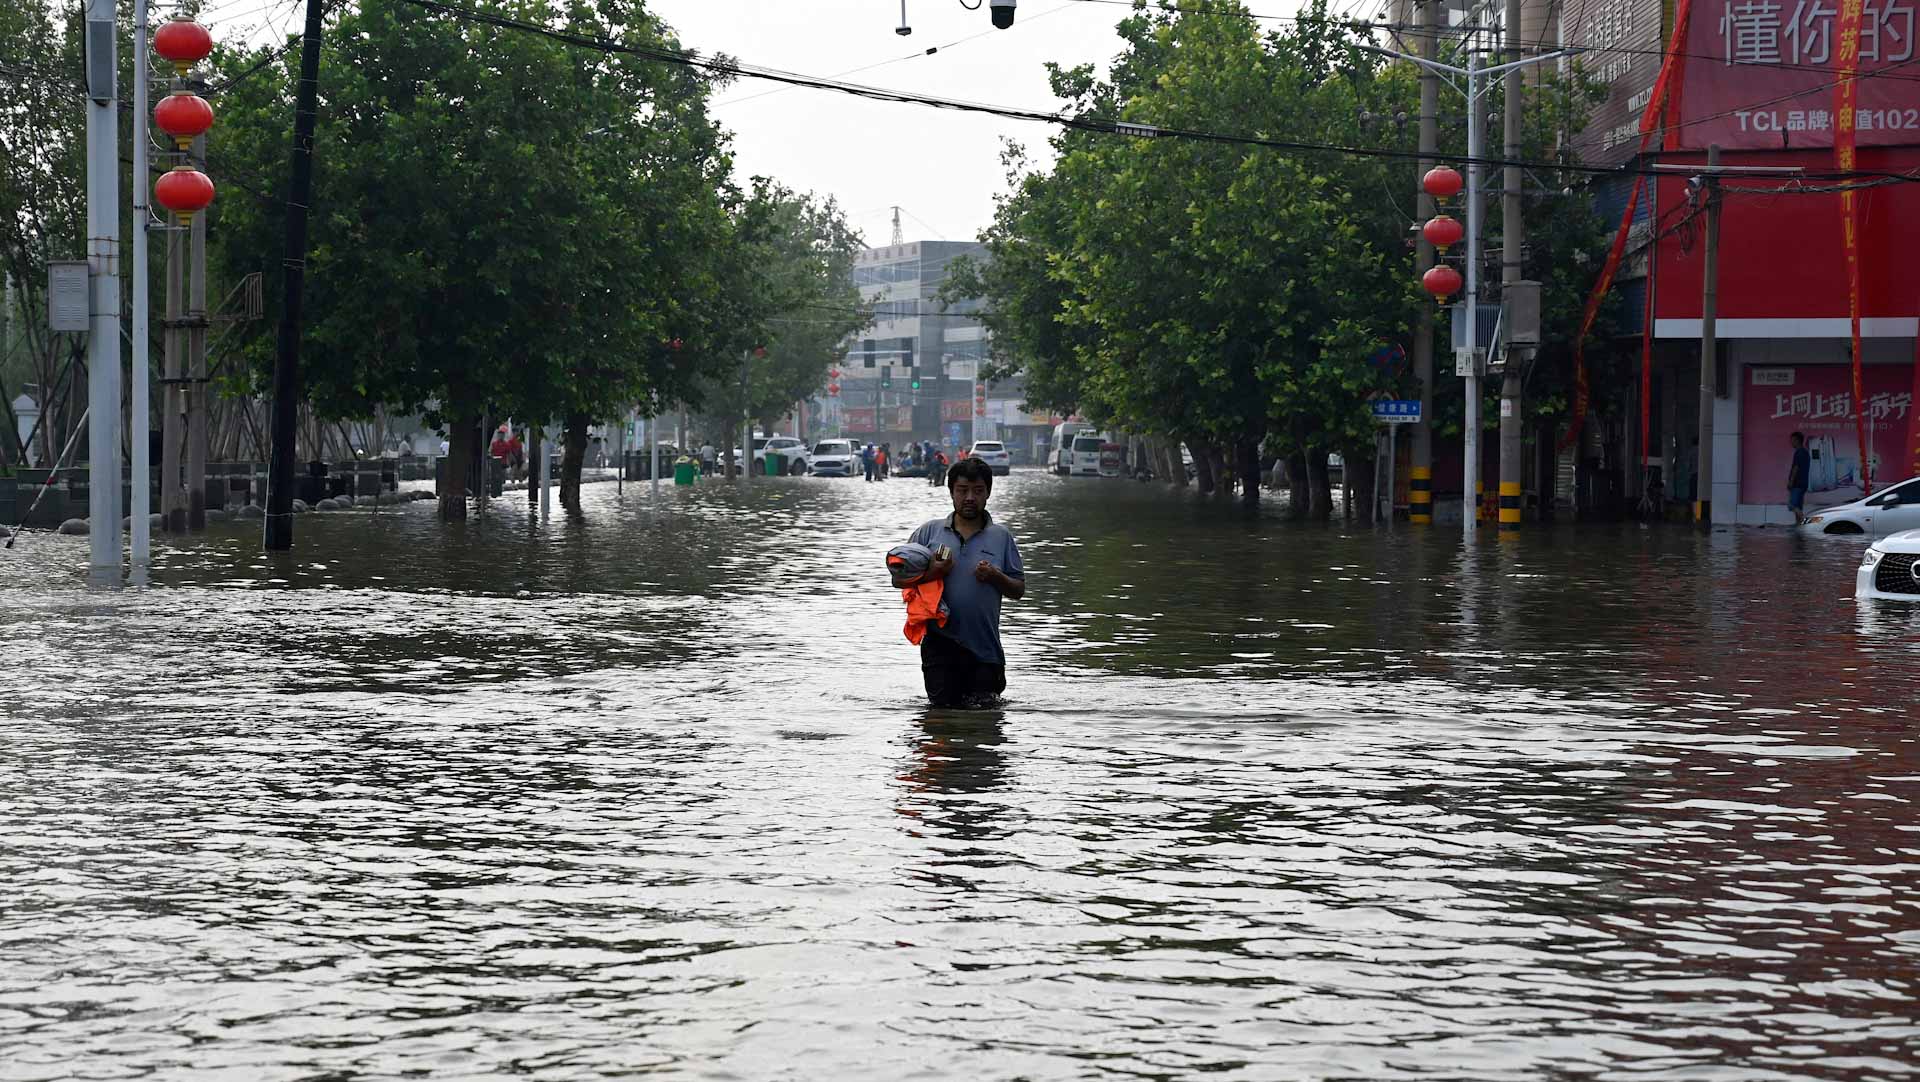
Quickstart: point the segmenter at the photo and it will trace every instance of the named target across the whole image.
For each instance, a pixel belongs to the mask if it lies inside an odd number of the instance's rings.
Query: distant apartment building
[[[989,338],[980,317],[981,301],[970,298],[948,304],[939,300],[954,261],[960,258],[984,259],[986,248],[975,242],[924,241],[866,249],[857,256],[853,276],[864,302],[873,305],[875,323],[847,340],[839,395],[825,402],[827,424],[850,438],[899,443],[929,439],[950,448],[964,447],[974,439],[1019,438],[1021,449],[1031,456],[1029,429],[1043,427],[1019,411],[1019,382],[988,385],[985,399],[977,404],[973,386],[978,367],[988,358]]]

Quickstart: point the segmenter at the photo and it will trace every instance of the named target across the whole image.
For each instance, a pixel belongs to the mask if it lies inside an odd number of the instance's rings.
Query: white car
[[[1850,535],[1880,538],[1904,531],[1920,529],[1920,476],[1895,484],[1867,498],[1813,511],[1800,528],[1804,533],[1819,535]]]
[[[1005,476],[1010,473],[1011,455],[1002,441],[976,441],[969,450],[967,457],[978,458],[988,465],[994,475]]]
[[[785,460],[779,472],[789,475],[800,475],[808,472],[809,463],[807,446],[802,440],[789,436],[775,435],[764,439],[754,438],[756,465],[763,466],[769,453]]]
[[[1881,538],[1867,550],[1857,573],[1856,597],[1868,599],[1920,601],[1920,530],[1912,530]]]
[[[843,439],[833,439],[819,442],[813,448],[811,462],[811,474],[821,477],[849,477],[864,476],[863,464],[858,449],[852,441]]]

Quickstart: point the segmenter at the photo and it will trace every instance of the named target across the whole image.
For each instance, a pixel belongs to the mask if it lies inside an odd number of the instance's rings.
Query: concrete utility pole
[[[1717,348],[1717,287],[1721,200],[1719,168],[1720,146],[1714,143],[1708,147],[1707,166],[1702,181],[1706,220],[1703,254],[1704,261],[1699,384],[1697,469],[1695,487],[1694,519],[1701,529],[1710,529],[1713,455],[1714,409],[1716,390]]]
[[[1526,238],[1522,193],[1523,172],[1518,164],[1523,152],[1521,45],[1521,0],[1505,0],[1503,31],[1508,69],[1504,78],[1504,166],[1502,212],[1502,287],[1506,308],[1502,321],[1507,330],[1509,345],[1506,352],[1500,404],[1498,532],[1502,535],[1518,534],[1522,518],[1524,439],[1522,412],[1524,362],[1515,320],[1521,305],[1515,304],[1524,274],[1523,251]]]
[[[742,424],[742,435],[739,446],[744,460],[741,467],[740,476],[750,484],[754,471],[754,457],[751,445],[753,424],[750,394],[751,363],[753,354],[750,349],[743,357],[741,373],[742,407],[743,411]]]
[[[121,574],[120,305],[119,167],[115,0],[87,0],[85,50],[87,89],[87,202],[89,274],[91,287],[89,329],[89,459],[90,578],[96,585],[117,584]]]
[[[1421,401],[1421,419],[1413,428],[1412,436],[1409,509],[1411,523],[1427,524],[1432,522],[1432,458],[1434,411],[1434,360],[1435,306],[1421,305],[1413,343],[1413,364]],[[1418,222],[1426,222],[1436,215],[1436,204],[1419,180],[1434,166],[1438,143],[1438,72],[1423,65],[1420,70],[1419,154],[1416,194]],[[1437,12],[1440,0],[1420,0],[1417,4],[1420,30],[1415,43],[1428,61],[1438,60]],[[1422,276],[1435,265],[1435,247],[1416,230],[1415,278]]]
[[[186,528],[191,531],[204,531],[206,524],[206,471],[208,454],[207,313],[206,241],[208,216],[204,213],[193,215],[190,232],[187,302],[186,353],[187,383],[183,385],[186,411],[186,461],[185,466]],[[192,142],[192,156],[197,168],[204,170],[206,161],[206,137],[203,133]]]
[[[177,534],[186,531],[186,501],[182,483],[182,452],[184,445],[185,406],[184,351],[182,340],[183,257],[177,228],[169,228],[165,235],[165,293],[161,422],[161,454],[160,487],[162,527],[165,532]]]
[[[151,541],[150,384],[150,289],[148,278],[149,204],[151,184],[149,173],[151,138],[148,126],[150,78],[149,10],[147,0],[134,0],[135,55],[133,59],[132,234],[131,365],[132,396],[130,406],[130,561],[135,582],[141,581],[150,562]]]

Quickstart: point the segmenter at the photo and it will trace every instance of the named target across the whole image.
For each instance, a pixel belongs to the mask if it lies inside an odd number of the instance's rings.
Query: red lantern
[[[1463,277],[1449,265],[1442,264],[1429,269],[1422,278],[1422,286],[1438,299],[1443,301],[1450,295],[1459,291],[1463,284]]]
[[[676,337],[670,340],[668,344],[670,350],[677,352],[681,350],[684,344],[682,339]]]
[[[763,346],[756,346],[753,351],[753,356],[756,358],[764,358],[767,354],[767,349]]]
[[[208,177],[191,167],[182,165],[164,174],[155,185],[154,196],[157,203],[179,217],[184,224],[190,222],[193,216],[210,205],[215,195],[215,187]]]
[[[210,54],[213,44],[210,32],[189,19],[177,18],[159,28],[154,34],[152,44],[154,51],[173,65],[180,76],[184,77],[193,64],[205,58]]]
[[[1464,235],[1464,228],[1460,222],[1446,215],[1441,215],[1432,219],[1424,225],[1422,232],[1426,239],[1438,249],[1444,252],[1447,247],[1460,241]]]
[[[1460,192],[1464,186],[1464,181],[1458,172],[1448,166],[1439,166],[1427,172],[1422,179],[1423,189],[1431,196],[1437,199],[1444,200],[1452,197]]]
[[[164,98],[154,107],[154,121],[159,128],[173,138],[181,150],[188,150],[194,138],[208,131],[214,122],[214,114],[210,105],[197,95],[184,91],[175,91]]]
[[[838,382],[828,383],[827,389],[829,397],[839,397],[841,390],[841,386]]]

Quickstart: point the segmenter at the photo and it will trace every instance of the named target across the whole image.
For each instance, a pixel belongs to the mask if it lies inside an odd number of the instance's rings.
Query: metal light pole
[[[1465,78],[1468,148],[1465,166],[1467,209],[1466,236],[1467,251],[1463,305],[1465,348],[1456,352],[1456,373],[1465,378],[1466,405],[1463,475],[1463,537],[1471,542],[1476,526],[1480,433],[1480,382],[1477,323],[1481,227],[1480,172],[1484,156],[1480,101],[1486,90],[1486,79],[1513,70],[1574,55],[1582,49],[1567,49],[1490,67],[1481,67],[1477,53],[1469,51],[1467,67],[1457,67],[1405,52],[1364,45],[1364,50],[1405,60],[1430,70]]]
[[[89,329],[89,458],[90,578],[97,584],[117,583],[121,572],[120,497],[120,269],[117,76],[115,0],[88,0],[85,31],[87,89],[87,191],[88,253],[91,289]]]
[[[151,138],[148,124],[150,83],[149,13],[147,0],[134,0],[135,55],[133,59],[132,212],[131,383],[130,424],[131,485],[130,498],[130,551],[132,575],[136,583],[142,582],[150,560],[151,530],[150,396],[148,247],[150,182],[149,169]]]

